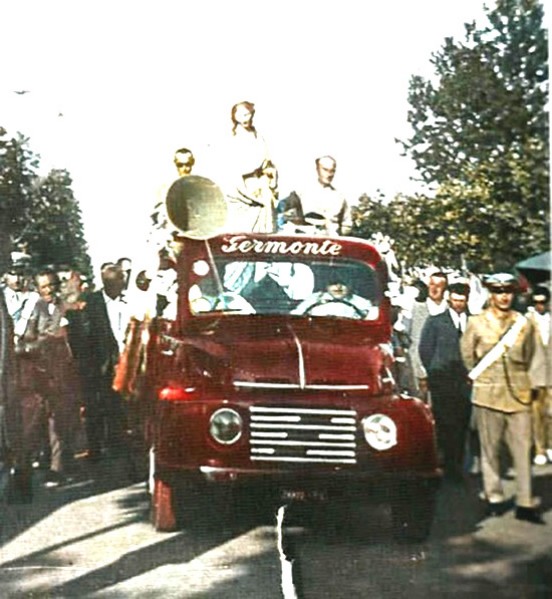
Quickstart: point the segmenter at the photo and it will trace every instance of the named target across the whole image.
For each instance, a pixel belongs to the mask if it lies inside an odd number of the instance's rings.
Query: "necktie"
[[[461,323],[462,323],[460,314],[458,317],[456,323],[457,328],[458,332],[458,336],[461,337],[463,332],[462,329]]]

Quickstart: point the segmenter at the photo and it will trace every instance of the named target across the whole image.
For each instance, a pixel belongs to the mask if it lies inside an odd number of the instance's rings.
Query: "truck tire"
[[[435,503],[437,486],[434,480],[414,480],[412,481],[405,481],[399,485],[395,491],[391,500],[391,512],[394,537],[400,542],[421,542],[426,540],[430,533],[435,511]]]
[[[160,532],[170,532],[177,529],[177,520],[176,509],[177,503],[176,498],[176,494],[174,486],[161,479],[156,478],[154,482],[154,488],[151,497],[151,521],[155,529]]]

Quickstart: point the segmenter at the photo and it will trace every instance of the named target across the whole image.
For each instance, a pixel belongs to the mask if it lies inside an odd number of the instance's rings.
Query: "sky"
[[[363,192],[374,195],[380,190],[389,197],[399,192],[413,193],[421,189],[409,179],[415,174],[412,163],[403,156],[395,138],[407,139],[408,83],[412,75],[432,76],[431,54],[439,50],[448,35],[461,39],[466,21],[484,22],[482,0],[400,0],[381,2],[362,0],[278,0],[181,0],[76,2],[72,0],[5,0],[0,4],[2,75],[0,82],[0,124],[13,133],[20,131],[30,138],[30,148],[41,157],[42,171],[63,167],[72,174],[74,191],[82,210],[86,237],[94,265],[126,255],[138,262],[144,257],[149,214],[162,186],[174,180],[173,151],[180,146],[191,147],[196,157],[195,173],[216,179],[212,160],[231,126],[230,109],[237,101],[248,100],[256,104],[255,122],[280,173],[280,191],[283,196],[314,176],[314,158],[329,153],[337,159],[335,185],[354,203]]]

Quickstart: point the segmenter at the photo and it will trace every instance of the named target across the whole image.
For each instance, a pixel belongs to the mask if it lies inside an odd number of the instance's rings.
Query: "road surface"
[[[107,459],[95,465],[78,462],[73,482],[55,489],[42,486],[43,472],[34,473],[35,498],[31,505],[0,505],[0,595],[4,597],[133,597],[254,599],[391,598],[479,597],[552,598],[552,464],[535,470],[536,491],[542,496],[547,527],[516,521],[511,510],[500,518],[486,518],[477,497],[479,478],[470,476],[464,484],[443,484],[439,491],[436,519],[428,542],[402,545],[392,539],[389,511],[385,506],[355,504],[322,506],[307,510],[285,507],[277,513],[263,506],[258,497],[239,497],[234,503],[228,498],[198,497],[191,526],[176,533],[156,533],[148,521],[149,506],[145,483],[132,480],[125,459]],[[277,525],[278,515],[283,521],[280,529]]]

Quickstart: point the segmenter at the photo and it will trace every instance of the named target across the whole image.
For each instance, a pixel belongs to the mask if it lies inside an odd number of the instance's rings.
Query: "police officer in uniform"
[[[507,505],[500,474],[500,451],[504,441],[511,454],[516,474],[516,518],[536,524],[544,524],[537,502],[532,494],[531,467],[532,432],[531,409],[531,385],[528,373],[534,350],[534,327],[526,317],[511,308],[516,287],[516,280],[511,274],[499,273],[488,278],[486,284],[490,293],[489,307],[479,314],[469,318],[465,334],[461,337],[461,353],[473,384],[472,400],[481,444],[482,478],[488,516],[496,516],[504,512]]]

